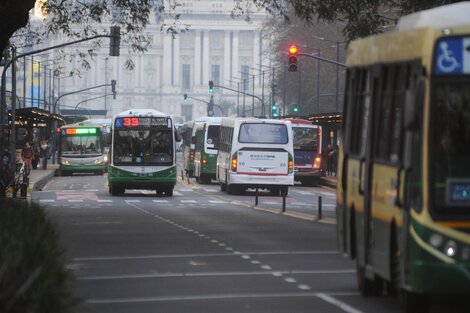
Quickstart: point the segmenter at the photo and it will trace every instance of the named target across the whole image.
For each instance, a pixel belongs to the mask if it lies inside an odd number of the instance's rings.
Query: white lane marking
[[[181,203],[197,203],[196,200],[180,200]]]
[[[51,199],[40,199],[39,202],[44,203],[56,202],[54,201],[56,200]]]
[[[193,189],[185,188],[179,188],[178,191],[187,192],[193,192],[194,190]]]
[[[267,265],[262,265],[261,268],[265,270],[271,270],[272,269],[271,266]]]
[[[173,196],[183,196],[183,194],[179,192],[175,191],[173,192]]]
[[[97,192],[100,190],[98,189],[86,189],[83,191],[88,192]]]
[[[311,195],[315,194],[313,192],[303,191],[296,190],[292,190],[293,192],[304,195]]]
[[[348,313],[363,313],[363,312],[349,305],[344,302],[334,298],[331,296],[324,293],[317,293],[316,296],[321,299],[339,308]]]
[[[140,200],[125,200],[126,203],[139,203],[142,201]]]
[[[220,204],[228,203],[226,201],[218,200],[209,200],[209,203]]]
[[[223,253],[201,254],[171,254],[149,255],[127,256],[118,256],[96,257],[80,257],[72,259],[75,261],[104,261],[127,260],[151,259],[170,258],[182,258],[205,257],[232,256],[235,254],[243,254],[239,251],[235,251],[230,253]],[[318,255],[322,254],[326,255],[337,254],[341,254],[337,251],[278,251],[274,252],[245,252],[245,254],[250,255]],[[202,237],[211,238],[206,235],[202,235]],[[355,269],[350,271],[355,272]]]
[[[282,203],[282,201],[262,201],[262,204],[271,205],[283,204]]]
[[[321,194],[327,196],[331,196],[332,197],[336,196],[336,194],[329,192],[318,192]]]
[[[281,277],[285,274],[300,274],[297,272],[308,272],[306,271],[274,271],[238,271],[236,272],[196,272],[192,273],[186,272],[153,273],[151,274],[138,274],[116,275],[88,276],[77,276],[76,279],[79,280],[85,280],[89,281],[94,280],[123,280],[134,279],[157,278],[185,277],[213,277],[236,276],[263,276],[270,275],[278,277]],[[287,277],[284,281],[291,283],[295,283],[296,279],[291,277]],[[313,274],[324,274],[319,272],[325,272],[312,270]]]
[[[295,293],[276,293],[254,294],[253,293],[247,294],[216,294],[198,295],[176,296],[154,297],[127,298],[109,299],[90,299],[83,301],[88,304],[107,304],[130,303],[146,303],[153,302],[184,301],[207,300],[235,299],[250,298],[252,299],[257,298],[277,298],[310,297],[315,296],[327,301],[321,297],[327,294],[307,292],[297,292]],[[341,308],[345,310],[349,313],[364,313],[346,304]]]
[[[74,203],[79,202],[83,202],[83,200],[73,199],[69,199],[68,202],[73,202]]]
[[[154,203],[167,203],[170,201],[166,200],[153,200]]]
[[[114,201],[112,200],[97,200],[97,202],[102,203],[108,203]]]
[[[207,192],[219,192],[217,191],[219,190],[215,189],[204,188],[203,190]]]
[[[301,284],[297,286],[299,289],[304,290],[310,290],[311,288],[310,286],[303,284]]]

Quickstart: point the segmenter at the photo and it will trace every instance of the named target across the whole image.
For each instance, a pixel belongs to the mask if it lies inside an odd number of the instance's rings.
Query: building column
[[[232,45],[232,69],[231,78],[235,77],[239,78],[241,74],[239,73],[240,69],[240,67],[239,62],[240,64],[239,55],[239,34],[238,30],[233,32]]]
[[[223,75],[224,83],[227,84],[227,83],[231,85],[232,87],[232,83],[230,75],[231,63],[231,32],[229,31],[225,31],[224,42],[224,60]]]
[[[181,85],[180,78],[181,74],[180,59],[180,36],[176,36],[173,40],[174,41],[173,48],[173,71],[174,79],[173,83],[176,87]]]
[[[167,86],[171,85],[173,73],[171,72],[172,68],[173,59],[172,50],[172,39],[171,35],[167,34],[168,35],[164,35],[163,50],[163,59],[165,60],[163,63],[163,72],[168,74],[164,75],[163,76],[163,86]]]
[[[210,79],[210,68],[209,59],[210,55],[209,46],[209,35],[210,35],[209,31],[205,31],[204,33],[203,42],[202,52],[203,56],[203,68],[202,66],[203,78],[202,85],[207,84]]]
[[[252,68],[260,69],[259,70],[254,73],[257,74],[261,73],[262,69],[260,65],[261,63],[260,34],[258,31],[253,31],[253,49]],[[259,87],[261,85],[260,78],[261,80],[261,75],[259,75],[259,79],[255,80],[255,81]]]
[[[195,31],[194,56],[194,85],[199,86],[197,85],[201,85],[202,78],[201,77],[201,68],[202,64],[201,55],[201,33],[200,29]]]

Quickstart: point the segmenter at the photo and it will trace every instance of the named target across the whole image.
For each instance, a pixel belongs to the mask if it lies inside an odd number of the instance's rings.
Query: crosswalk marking
[[[75,199],[69,199],[68,202],[73,202],[74,203],[79,202],[83,202],[83,200]]]
[[[313,193],[308,191],[303,191],[295,190],[290,191],[293,192],[304,195],[313,195]]]
[[[197,201],[193,200],[180,200],[181,203],[197,203]]]
[[[203,190],[207,192],[218,192],[218,190],[216,189],[212,189],[204,188]]]
[[[175,191],[173,192],[173,196],[183,196],[183,194],[179,193],[181,192]]]
[[[142,201],[140,200],[125,200],[125,202],[130,203],[138,203]]]
[[[48,203],[55,202],[55,200],[51,199],[40,199],[40,202],[44,203]]]
[[[102,203],[108,203],[114,201],[112,200],[102,200],[98,199],[97,202]]]
[[[166,200],[153,200],[154,203],[167,203],[170,201]]]
[[[215,200],[209,200],[209,203],[219,204],[228,203],[227,201]]]

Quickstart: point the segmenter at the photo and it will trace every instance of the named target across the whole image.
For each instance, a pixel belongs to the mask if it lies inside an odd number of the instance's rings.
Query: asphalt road
[[[177,313],[192,312],[269,312],[275,313],[298,312],[351,313],[400,312],[396,297],[362,298],[356,288],[354,264],[337,252],[334,218],[335,191],[326,188],[297,186],[289,189],[286,214],[280,214],[282,198],[261,194],[258,207],[254,207],[254,192],[239,196],[227,195],[216,184],[202,185],[179,178],[173,197],[157,197],[154,192],[133,190],[120,197],[111,197],[107,192],[106,176],[82,176],[56,177],[40,192],[33,192],[32,199],[44,205],[59,227],[70,258],[70,266],[76,277],[76,293],[83,300],[78,312],[96,312],[105,313],[136,312],[140,313],[171,312]],[[318,196],[322,196],[324,220],[315,221]]]

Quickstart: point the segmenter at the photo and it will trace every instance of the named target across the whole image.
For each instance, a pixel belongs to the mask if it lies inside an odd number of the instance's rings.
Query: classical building
[[[106,117],[131,108],[151,108],[190,120],[206,114],[206,103],[210,98],[208,82],[213,81],[216,87],[214,92],[215,114],[236,115],[237,111],[242,115],[251,115],[253,106],[255,115],[261,114],[261,101],[269,98],[271,74],[269,59],[266,54],[264,39],[261,30],[261,26],[268,16],[264,11],[252,14],[250,22],[232,18],[230,14],[234,6],[234,0],[183,0],[179,9],[181,15],[179,23],[189,25],[189,29],[174,36],[161,31],[160,27],[165,17],[159,14],[154,14],[146,30],[152,43],[146,53],[132,52],[129,47],[121,44],[120,57],[110,57],[107,39],[89,62],[91,67],[87,70],[80,69],[81,75],[69,77],[65,74],[80,66],[78,61],[66,59],[62,64],[62,78],[55,82],[56,96],[75,91],[105,84],[110,84],[112,80],[116,80],[116,99],[112,97],[111,87],[93,89],[62,97],[59,103],[61,113],[72,114],[75,109],[83,114],[97,115],[95,110],[107,110]],[[83,43],[78,47],[84,52],[91,48],[90,43]],[[134,65],[134,69],[127,69],[125,65],[130,59]],[[248,95],[239,94],[238,90],[243,91]],[[233,90],[223,89],[216,86],[222,86]],[[60,38],[53,43],[61,42]],[[69,49],[77,49],[77,45]]]

